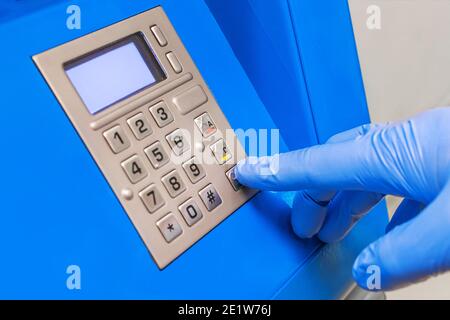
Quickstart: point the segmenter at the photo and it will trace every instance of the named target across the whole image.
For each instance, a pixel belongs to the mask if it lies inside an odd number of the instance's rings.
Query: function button
[[[159,45],[163,47],[167,45],[168,43],[166,38],[159,27],[155,25],[150,28],[155,38],[159,44]]]
[[[225,143],[223,139],[221,139],[217,141],[217,142],[210,146],[210,148],[218,163],[221,165],[233,158],[232,155],[230,151]]]
[[[160,142],[156,142],[150,146],[145,149],[144,150],[144,151],[149,159],[154,169],[158,169],[160,168],[169,162],[169,157],[165,150]]]
[[[173,69],[175,72],[176,73],[181,73],[183,69],[177,57],[173,52],[170,52],[166,54],[166,56]]]
[[[126,135],[121,127],[117,125],[117,126],[114,127],[104,132],[103,135],[104,137],[108,143],[112,151],[117,154],[123,151],[129,147],[130,147],[130,142]]]
[[[142,140],[144,138],[148,136],[152,133],[152,130],[148,122],[143,113],[140,113],[127,120],[127,122],[130,128],[138,140]]]
[[[161,232],[166,241],[169,243],[181,235],[183,231],[182,230],[180,225],[177,220],[173,214],[170,213],[164,217],[157,222],[157,226]]]
[[[220,196],[212,184],[211,184],[199,192],[200,197],[204,203],[208,211],[212,211],[222,203],[222,200]]]
[[[196,223],[202,219],[203,215],[200,209],[195,201],[192,198],[187,201],[181,205],[178,208],[183,217],[188,225],[188,226],[192,226]]]
[[[139,195],[145,206],[150,213],[153,213],[163,206],[165,203],[163,198],[161,194],[155,185],[150,185],[150,186],[140,192]]]
[[[217,128],[215,124],[211,118],[208,113],[203,113],[203,114],[196,118],[194,121],[196,125],[204,137],[207,137],[213,134],[217,131]]]
[[[173,116],[168,107],[165,103],[162,101],[151,107],[150,108],[149,110],[159,127],[161,128],[167,125],[172,122],[174,120]]]
[[[145,178],[147,175],[147,171],[145,168],[143,163],[140,158],[136,155],[135,155],[130,158],[124,161],[121,165],[130,180],[133,184],[138,182]]]
[[[167,190],[169,194],[172,198],[175,198],[186,190],[186,187],[181,177],[176,170],[174,170],[162,178],[162,182]]]
[[[177,129],[167,136],[166,135],[166,139],[174,153],[178,156],[182,154],[188,150],[190,150],[190,144],[189,140],[181,129]]]
[[[233,168],[226,172],[226,175],[228,179],[235,191],[236,191],[240,190],[243,186],[242,185],[236,178],[235,173],[235,168],[237,167],[233,167]]]
[[[196,159],[197,158],[193,158],[183,164],[183,168],[187,175],[190,181],[194,184],[201,180],[202,179],[206,176],[206,173],[202,165],[197,162]]]
[[[172,99],[174,105],[178,108],[180,112],[184,115],[202,105],[208,101],[208,97],[202,88],[198,85],[189,89],[177,96]]]

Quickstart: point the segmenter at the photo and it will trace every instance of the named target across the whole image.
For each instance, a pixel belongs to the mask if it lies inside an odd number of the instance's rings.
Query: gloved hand
[[[450,269],[450,107],[431,110],[405,122],[375,125],[365,125],[339,134],[331,138],[326,144],[270,157],[246,159],[237,165],[236,176],[241,183],[250,187],[263,190],[286,191],[299,190],[294,201],[292,213],[292,226],[298,237],[307,238],[317,235],[323,242],[334,242],[343,238],[357,221],[387,194],[397,195],[405,198],[387,227],[385,235],[365,248],[356,259],[353,268],[353,276],[360,286],[367,289],[368,268],[373,265],[380,269],[381,290],[393,289]]]

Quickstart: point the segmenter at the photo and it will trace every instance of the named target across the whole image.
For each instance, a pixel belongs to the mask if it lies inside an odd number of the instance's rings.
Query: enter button
[[[173,102],[175,106],[179,109],[180,113],[184,115],[188,113],[207,102],[208,98],[203,89],[198,85],[191,88],[177,96],[173,98]]]

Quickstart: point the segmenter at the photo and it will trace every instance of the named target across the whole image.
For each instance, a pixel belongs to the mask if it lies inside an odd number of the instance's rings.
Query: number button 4
[[[150,108],[149,110],[156,122],[160,128],[164,127],[170,123],[173,122],[174,119],[172,114],[167,106],[164,102],[160,102],[155,105],[151,107]]]
[[[130,128],[138,140],[141,140],[151,134],[152,132],[151,128],[148,122],[143,113],[140,113],[127,120],[127,122],[130,127]]]
[[[123,151],[129,147],[130,146],[130,142],[121,127],[117,125],[103,133],[104,138],[105,138],[109,145],[112,151],[117,154]]]
[[[144,165],[140,158],[136,155],[135,155],[130,158],[124,161],[121,165],[128,177],[130,181],[134,184],[140,181],[146,177],[148,173],[144,166]]]
[[[165,203],[161,194],[155,185],[150,185],[150,186],[140,192],[139,195],[145,206],[150,213],[154,213],[155,212],[165,204]]]
[[[197,163],[195,158],[193,158],[183,164],[183,168],[191,182],[194,184],[201,180],[202,179],[206,176],[206,172],[201,164]]]
[[[169,157],[160,142],[156,142],[149,147],[144,150],[151,163],[154,168],[154,169],[158,169],[168,163],[169,159]]]
[[[162,178],[162,181],[169,194],[172,198],[175,198],[186,190],[186,187],[181,177],[176,170],[174,170]]]

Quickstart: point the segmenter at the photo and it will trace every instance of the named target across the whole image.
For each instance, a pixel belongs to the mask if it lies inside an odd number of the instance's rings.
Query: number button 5
[[[133,184],[137,183],[143,179],[147,176],[147,171],[145,168],[143,163],[140,158],[136,155],[135,155],[130,158],[126,160],[121,164],[128,177]]]
[[[161,128],[167,125],[173,121],[174,120],[173,116],[170,111],[166,104],[164,102],[160,102],[150,108],[149,110],[159,127]]]
[[[169,160],[169,156],[168,156],[160,142],[156,142],[149,147],[144,150],[151,163],[154,168],[154,169],[158,169],[165,165]]]
[[[116,154],[121,152],[128,148],[130,146],[130,142],[121,127],[117,125],[103,133],[103,134],[111,149]]]
[[[147,209],[150,213],[153,213],[163,206],[165,203],[161,194],[155,185],[151,185],[139,193],[140,197]]]
[[[152,133],[152,131],[148,122],[143,113],[140,113],[127,120],[127,122],[134,134],[138,140],[141,140],[146,137]]]

